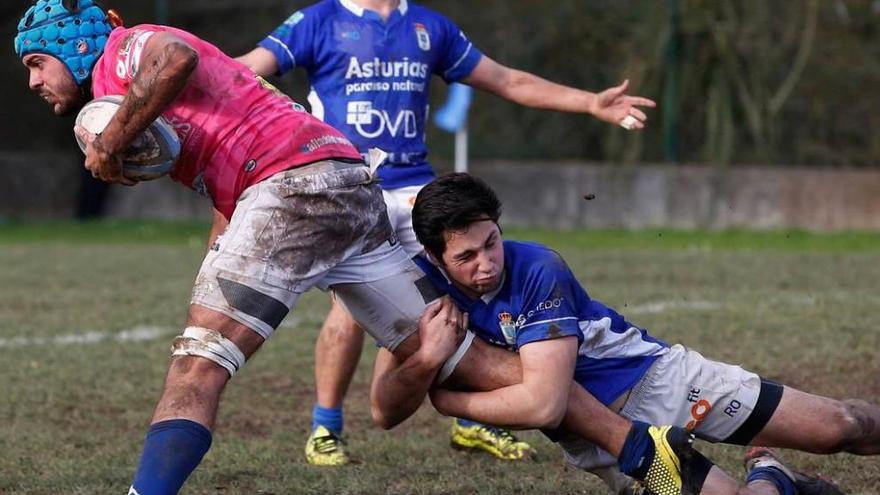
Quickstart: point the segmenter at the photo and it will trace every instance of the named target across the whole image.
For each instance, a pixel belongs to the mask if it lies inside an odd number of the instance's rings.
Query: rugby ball
[[[180,154],[180,141],[174,128],[160,115],[125,151],[122,158],[123,175],[128,178],[139,181],[153,180],[169,173],[173,168]],[[76,123],[94,135],[102,132],[118,109],[123,99],[122,95],[106,95],[87,103],[77,115]],[[76,137],[80,149],[85,153],[86,143],[77,136]]]

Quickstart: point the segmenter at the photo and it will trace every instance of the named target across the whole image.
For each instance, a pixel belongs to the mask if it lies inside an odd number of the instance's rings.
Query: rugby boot
[[[667,426],[658,427],[650,425],[648,432],[654,444],[654,458],[642,482],[648,493],[658,495],[670,495],[682,493],[684,482],[682,475],[682,461],[692,448],[694,436],[682,428]]]
[[[794,482],[798,495],[844,495],[843,491],[831,480],[825,477],[817,475],[812,475],[796,471],[785,465],[777,455],[769,449],[761,447],[754,447],[745,454],[744,463],[747,474],[756,468],[767,467],[776,468],[788,477]]]
[[[683,478],[682,471],[683,466],[687,468],[691,459],[695,457],[696,452],[693,447],[694,436],[683,428],[670,426],[658,427],[635,421],[629,433],[618,461],[618,466],[622,472],[640,481],[645,490],[643,493],[657,495],[678,495],[695,491],[689,486],[691,481]]]
[[[341,438],[325,427],[320,425],[313,430],[307,441],[305,448],[305,455],[308,463],[317,466],[340,466],[348,463],[349,459],[345,447],[345,443]]]
[[[502,460],[522,460],[532,455],[532,447],[527,443],[520,440],[510,432],[504,429],[481,424],[461,425],[457,419],[453,421],[450,444],[453,448],[459,450],[477,450],[486,452]]]

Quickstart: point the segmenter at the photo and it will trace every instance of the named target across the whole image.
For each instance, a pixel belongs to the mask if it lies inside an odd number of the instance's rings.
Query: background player
[[[501,204],[487,184],[466,174],[453,174],[436,179],[419,193],[413,213],[414,230],[431,257],[417,260],[436,286],[443,289],[469,317],[469,327],[488,343],[519,353],[524,375],[520,384],[489,392],[432,391],[434,407],[443,412],[516,428],[553,428],[554,416],[545,414],[547,408],[557,412],[567,401],[571,377],[610,408],[631,419],[686,427],[702,438],[715,442],[793,448],[820,454],[847,452],[860,455],[880,455],[880,408],[861,400],[834,400],[782,386],[736,366],[712,361],[680,345],[670,346],[628,322],[615,311],[590,297],[558,254],[539,244],[503,241],[498,224]],[[559,440],[569,464],[600,474],[617,492],[631,483],[615,474],[614,459],[584,439],[561,437],[550,431],[550,437]],[[397,421],[412,411],[413,393],[394,381],[385,381],[384,374],[397,365],[395,358],[380,351],[372,396],[377,415],[393,415]],[[760,479],[774,483],[780,493],[790,493],[795,481],[767,451],[755,451],[753,465],[776,468],[750,474],[750,480]],[[713,467],[707,479],[707,488],[729,486],[732,481]],[[822,488],[836,494],[830,484]]]
[[[312,87],[308,99],[314,115],[343,132],[362,153],[375,146],[391,154],[378,171],[392,225],[404,249],[412,256],[423,251],[412,230],[411,205],[419,189],[434,177],[425,144],[431,76],[438,75],[448,82],[460,81],[525,106],[561,111],[590,114],[601,120],[630,129],[642,129],[646,116],[637,106],[655,106],[652,100],[626,95],[627,82],[597,94],[556,84],[526,72],[508,68],[483,55],[451,21],[438,13],[405,0],[325,0],[294,13],[252,51],[237,59],[261,75],[282,74],[296,67],[306,70]],[[362,352],[363,334],[345,310],[334,301],[316,342],[315,371],[317,402],[313,409],[312,432],[306,444],[306,457],[312,464],[337,465],[348,461],[340,436],[343,429],[343,400]],[[483,449],[502,459],[522,459],[529,447],[505,431],[462,420],[453,423],[452,446]]]

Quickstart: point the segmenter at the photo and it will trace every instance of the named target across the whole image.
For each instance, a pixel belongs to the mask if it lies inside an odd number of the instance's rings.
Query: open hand
[[[657,105],[654,101],[644,97],[632,96],[625,94],[630,80],[625,80],[622,84],[605,90],[597,94],[595,106],[591,113],[597,118],[606,122],[621,126],[628,130],[635,130],[644,128],[647,115],[637,107],[645,107],[652,108]]]

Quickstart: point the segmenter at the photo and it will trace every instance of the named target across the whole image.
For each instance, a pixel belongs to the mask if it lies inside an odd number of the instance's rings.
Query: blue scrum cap
[[[113,26],[104,11],[91,0],[38,0],[27,11],[18,24],[18,32],[14,42],[17,55],[21,58],[30,53],[43,53],[59,58],[67,67],[80,87],[90,77],[92,68],[103,50]]]

